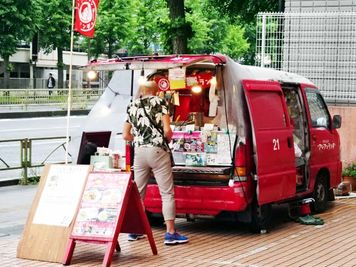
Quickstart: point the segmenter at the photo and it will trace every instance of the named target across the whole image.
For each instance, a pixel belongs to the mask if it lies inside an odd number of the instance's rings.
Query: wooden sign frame
[[[106,245],[106,250],[103,261],[103,266],[110,266],[112,261],[114,250],[120,251],[118,240],[119,233],[127,233],[146,234],[153,254],[157,256],[157,250],[152,233],[137,187],[132,178],[132,173],[124,172],[116,172],[112,173],[104,172],[93,172],[89,174],[80,205],[63,260],[63,265],[69,265],[71,261],[77,241]]]
[[[38,187],[24,229],[21,239],[18,244],[16,257],[26,259],[62,263],[68,239],[72,230],[73,223],[86,181],[88,175],[93,166],[85,165],[74,165],[52,164],[44,167]],[[51,205],[56,205],[57,208],[55,213],[60,216],[62,211],[65,215],[69,208],[72,212],[72,216],[62,216],[67,218],[59,219],[45,212],[51,209]],[[76,194],[68,198],[65,196],[74,192]]]

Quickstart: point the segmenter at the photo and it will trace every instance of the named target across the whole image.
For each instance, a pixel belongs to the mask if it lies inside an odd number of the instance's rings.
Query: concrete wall
[[[312,12],[310,11],[324,12],[329,11],[327,12],[336,11],[356,11],[356,0],[301,0],[285,0],[285,12]]]
[[[337,114],[342,116],[342,127],[338,131],[340,135],[341,143],[341,158],[343,163],[347,163],[352,162],[356,163],[356,107],[331,106],[329,104],[329,110],[332,115]]]

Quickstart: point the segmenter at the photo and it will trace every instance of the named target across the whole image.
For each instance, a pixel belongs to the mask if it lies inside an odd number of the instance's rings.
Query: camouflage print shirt
[[[139,98],[130,103],[127,108],[127,113],[128,117],[127,121],[132,124],[134,139],[134,143],[136,147],[144,146],[151,147],[161,147],[165,149],[165,143],[162,135],[157,129],[150,121],[143,110],[143,106],[144,107],[148,116],[150,116],[151,120],[155,122],[158,127],[161,127],[163,133],[162,116],[168,114],[168,110],[167,103],[162,99],[157,96],[147,96],[149,97]]]

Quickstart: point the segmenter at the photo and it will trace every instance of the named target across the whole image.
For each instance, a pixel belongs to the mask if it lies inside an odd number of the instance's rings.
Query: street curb
[[[62,111],[38,111],[18,112],[10,112],[0,113],[0,119],[7,119],[22,118],[41,117],[61,116],[66,116],[68,111],[64,110],[60,110]],[[91,111],[89,110],[73,110],[69,113],[72,115],[86,115]]]
[[[0,181],[0,187],[8,186],[19,185],[20,179],[10,179],[12,180],[8,180]]]

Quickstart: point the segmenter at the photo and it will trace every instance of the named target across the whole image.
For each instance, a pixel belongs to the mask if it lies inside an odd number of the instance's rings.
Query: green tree
[[[40,24],[41,9],[40,0],[1,0],[0,5],[0,55],[4,60],[4,76],[5,88],[9,88],[9,57],[16,52],[17,46],[20,41],[30,41],[37,30]]]
[[[71,23],[72,7],[72,1],[54,0],[49,1],[45,1],[43,4],[44,15],[43,26],[39,32],[40,46],[48,53],[56,49],[57,49],[57,54],[58,62],[57,60],[58,74],[58,88],[63,88],[63,69],[64,71],[63,52],[65,50],[70,50]]]
[[[243,61],[244,54],[247,52],[250,46],[246,40],[244,36],[245,31],[244,30],[241,26],[237,25],[228,25],[227,30],[225,36],[222,40],[221,46],[221,52],[226,54],[230,56],[232,58],[236,60]]]
[[[244,53],[243,60],[244,64],[254,64],[255,60],[256,46],[256,15],[260,12],[282,12],[284,9],[284,0],[273,1],[267,0],[260,0],[256,1],[248,0],[208,0],[210,4],[216,7],[221,16],[225,16],[229,17],[231,21],[238,19],[243,26],[244,24],[244,35],[246,40],[248,40],[249,46],[248,50]]]
[[[183,54],[188,52],[188,40],[192,35],[192,29],[190,23],[187,22],[185,18],[185,11],[184,0],[167,0],[167,5],[169,9],[170,22],[169,26],[166,30],[166,38],[172,46],[172,53]]]
[[[227,15],[231,17],[235,17],[237,16],[241,18],[242,22],[246,23],[255,22],[255,19],[258,12],[272,12],[283,11],[284,7],[284,0],[273,1],[269,0],[260,0],[256,1],[252,0],[238,0],[240,1],[232,0],[209,0],[211,5],[216,6],[219,11],[222,15]]]
[[[188,46],[191,52],[196,53],[209,53],[220,52],[228,55],[237,60],[241,60],[248,49],[249,45],[245,37],[244,38],[245,32],[243,27],[238,25],[242,24],[236,19],[231,19],[227,16],[222,15],[209,1],[205,0],[196,1],[192,0],[186,0],[187,12],[187,20],[191,23],[193,31],[193,37],[188,42]]]
[[[164,0],[133,0],[135,8],[132,10],[133,14],[133,20],[132,29],[135,29],[129,39],[128,44],[129,53],[132,55],[151,54],[157,50],[161,45],[162,30],[161,29],[162,22],[168,21],[168,11]]]
[[[103,53],[107,54],[111,59],[118,49],[125,47],[128,37],[132,35],[133,30],[132,25],[133,21],[132,14],[132,9],[137,8],[133,6],[133,1],[117,0],[100,0],[98,13],[95,30],[94,38],[90,39],[86,38],[85,43],[91,56],[97,57]]]

